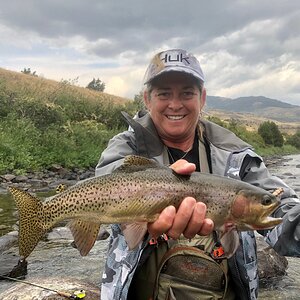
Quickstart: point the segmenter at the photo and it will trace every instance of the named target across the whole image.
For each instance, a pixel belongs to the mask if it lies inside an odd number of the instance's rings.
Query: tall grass
[[[120,112],[124,110],[134,110],[131,102],[122,98],[73,86],[64,81],[60,83],[13,72],[5,71],[0,69],[0,86],[0,173],[11,172],[19,174],[29,171],[35,171],[47,168],[56,163],[68,168],[79,167],[83,168],[95,166],[101,153],[106,146],[110,138],[120,131],[126,128]]]

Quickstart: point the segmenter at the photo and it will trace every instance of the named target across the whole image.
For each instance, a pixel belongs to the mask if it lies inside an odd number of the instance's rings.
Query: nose
[[[179,95],[173,95],[173,97],[169,100],[169,104],[168,107],[174,110],[178,110],[183,107],[182,102]]]

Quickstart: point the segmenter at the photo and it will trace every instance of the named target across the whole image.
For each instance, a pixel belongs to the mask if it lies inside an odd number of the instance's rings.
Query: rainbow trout
[[[198,201],[204,202],[207,206],[207,217],[214,221],[215,229],[227,238],[223,239],[228,246],[223,245],[229,258],[237,248],[238,238],[234,238],[228,234],[242,230],[270,229],[280,223],[281,219],[268,217],[279,205],[277,198],[269,192],[249,184],[236,180],[210,174],[194,173],[190,176],[176,174],[172,169],[159,165],[152,160],[136,156],[126,156],[123,165],[110,174],[92,178],[84,181],[49,199],[41,201],[27,192],[12,187],[8,188],[14,197],[19,213],[19,252],[22,257],[28,257],[44,234],[58,222],[63,220],[70,219],[69,226],[73,235],[76,246],[82,255],[87,255],[94,244],[101,224],[122,224],[122,229],[129,248],[134,249],[143,239],[147,231],[147,223],[155,221],[163,209],[171,204],[177,208],[183,199],[188,196],[194,197]]]

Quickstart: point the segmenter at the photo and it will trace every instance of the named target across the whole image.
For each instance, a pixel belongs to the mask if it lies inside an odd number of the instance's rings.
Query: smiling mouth
[[[167,115],[166,117],[170,120],[175,120],[175,121],[183,119],[185,116],[186,115]]]

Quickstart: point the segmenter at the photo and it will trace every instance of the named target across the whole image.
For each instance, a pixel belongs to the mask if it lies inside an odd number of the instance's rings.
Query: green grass
[[[19,174],[29,171],[36,171],[47,168],[56,163],[68,168],[80,167],[85,168],[96,165],[101,153],[112,136],[126,128],[125,123],[121,115],[121,110],[126,110],[132,113],[136,110],[129,100],[111,95],[73,86],[65,82],[57,82],[19,73],[7,71],[0,69],[0,174],[8,172]]]
[[[264,156],[271,156],[278,155],[282,156],[284,155],[299,154],[300,152],[300,150],[295,147],[291,145],[285,145],[282,147],[273,147],[273,146],[261,148],[257,148],[256,151],[259,155]]]

